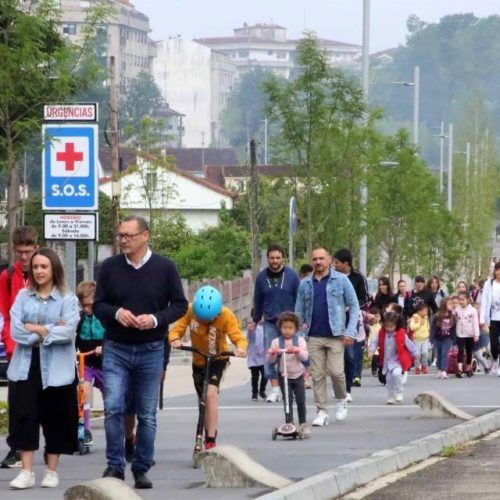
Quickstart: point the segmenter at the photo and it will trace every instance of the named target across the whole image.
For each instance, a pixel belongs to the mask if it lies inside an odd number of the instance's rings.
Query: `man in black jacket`
[[[184,315],[188,306],[177,269],[172,261],[149,250],[149,228],[147,222],[140,216],[127,216],[121,223],[117,234],[122,254],[107,259],[102,265],[97,284],[94,306],[94,313],[106,330],[104,344],[103,367],[105,390],[105,422],[107,467],[102,476],[124,479],[125,458],[124,439],[124,422],[125,396],[129,390],[134,402],[138,421],[136,446],[132,467],[136,488],[152,488],[152,483],[146,475],[153,463],[154,443],[156,431],[156,414],[161,376],[163,371],[165,339],[169,325]]]
[[[360,272],[354,269],[352,265],[352,254],[350,250],[345,248],[339,250],[334,254],[333,261],[334,266],[337,271],[347,275],[354,288],[360,307],[361,313],[366,312],[369,306],[370,300],[367,282],[365,276]],[[346,377],[347,399],[349,403],[353,401],[351,390],[352,385],[361,386],[361,377],[365,339],[362,340],[357,341],[351,346],[346,348],[344,352],[345,371]]]
[[[428,306],[429,315],[437,313],[438,308],[435,299],[431,291],[426,286],[426,282],[423,276],[419,275],[415,277],[414,284],[414,290],[408,294],[408,298],[405,304],[404,312],[405,318],[409,320],[417,311],[419,304],[424,303]]]

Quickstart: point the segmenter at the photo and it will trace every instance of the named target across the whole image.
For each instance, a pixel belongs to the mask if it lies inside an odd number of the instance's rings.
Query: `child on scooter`
[[[297,406],[297,410],[300,424],[299,431],[302,435],[302,438],[311,438],[311,433],[306,421],[306,408],[304,378],[305,369],[303,362],[308,361],[308,356],[307,345],[304,339],[297,334],[300,324],[298,316],[292,312],[285,312],[280,315],[277,324],[281,336],[273,340],[270,347],[267,358],[269,363],[275,363],[279,361],[279,381],[283,397],[285,397],[283,374],[284,368],[285,356],[286,360],[288,381],[288,390],[291,421],[293,421],[293,406],[294,394]]]
[[[234,356],[239,357],[246,357],[247,340],[244,334],[240,330],[237,319],[233,312],[223,305],[222,296],[218,290],[211,286],[203,286],[196,292],[185,316],[178,320],[167,335],[172,348],[179,350],[182,346],[182,339],[189,328],[192,347],[208,354],[214,354],[228,350],[226,336],[235,345]],[[213,361],[210,366],[209,381],[204,422],[205,426],[205,449],[210,449],[216,446],[218,415],[218,400],[219,386],[229,362],[228,358],[221,357]],[[194,384],[198,397],[201,398],[205,368],[205,358],[193,352],[193,363],[192,367]]]
[[[86,356],[84,376],[85,382],[85,399],[89,402],[89,396],[93,386],[100,390],[104,398],[104,380],[102,368],[102,348],[105,329],[93,313],[93,305],[96,286],[96,281],[83,281],[77,285],[76,293],[82,310],[80,322],[77,327],[76,336],[76,349],[81,352],[95,351],[95,354]],[[85,444],[89,445],[93,444],[93,440],[90,425],[90,405],[86,402],[84,411]]]

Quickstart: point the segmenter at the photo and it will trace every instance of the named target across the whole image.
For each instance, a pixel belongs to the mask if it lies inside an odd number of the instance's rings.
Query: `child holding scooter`
[[[287,423],[293,423],[293,401],[295,396],[299,421],[299,435],[302,439],[311,438],[311,433],[306,421],[306,404],[304,378],[305,368],[303,362],[308,361],[308,356],[307,345],[304,339],[297,334],[300,324],[298,316],[292,312],[283,312],[277,321],[277,325],[281,335],[272,341],[268,354],[267,359],[269,363],[274,363],[279,362],[279,381],[286,408],[288,407],[286,418]],[[288,393],[288,405],[286,405],[286,393]]]
[[[180,319],[174,324],[169,333],[168,338],[172,348],[179,349],[183,347],[182,340],[187,330],[190,329],[191,345],[194,350],[204,354],[193,352],[193,375],[194,385],[200,402],[200,410],[204,409],[205,441],[205,449],[210,449],[216,446],[218,415],[218,400],[219,386],[229,362],[228,356],[217,357],[217,354],[228,351],[226,336],[235,345],[234,356],[239,357],[246,357],[247,340],[244,334],[240,330],[237,319],[233,312],[223,305],[222,296],[218,290],[211,286],[203,286],[196,292],[185,316]],[[205,370],[208,356],[215,357],[208,367],[208,374]],[[204,395],[204,382],[209,384]]]

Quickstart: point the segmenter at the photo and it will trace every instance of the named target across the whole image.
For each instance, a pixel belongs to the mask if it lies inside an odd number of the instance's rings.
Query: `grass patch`
[[[8,406],[6,402],[0,402],[0,435],[6,435],[8,432]]]
[[[445,446],[442,448],[441,455],[442,456],[447,458],[455,456],[458,452],[458,448],[456,446],[452,445],[448,446]]]

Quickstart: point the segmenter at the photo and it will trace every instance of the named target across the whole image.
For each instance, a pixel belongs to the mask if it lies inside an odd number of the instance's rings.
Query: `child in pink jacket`
[[[281,335],[272,341],[267,357],[268,363],[274,363],[279,362],[278,370],[279,374],[278,378],[283,396],[284,398],[284,381],[283,377],[284,367],[284,360],[286,356],[286,364],[288,380],[288,387],[290,414],[293,422],[293,404],[294,396],[296,401],[300,427],[303,438],[309,438],[311,434],[306,422],[306,404],[304,378],[305,368],[303,362],[308,361],[308,356],[307,345],[304,339],[297,334],[300,325],[299,319],[295,313],[291,312],[284,312],[280,316],[277,322]]]
[[[470,303],[470,298],[468,292],[460,292],[458,295],[458,306],[454,311],[456,319],[456,334],[458,350],[458,369],[456,375],[460,379],[464,373],[470,378],[473,374],[471,366],[474,347],[474,343],[478,341],[480,332],[479,323],[478,312]],[[464,354],[465,350],[465,368],[463,362]]]

